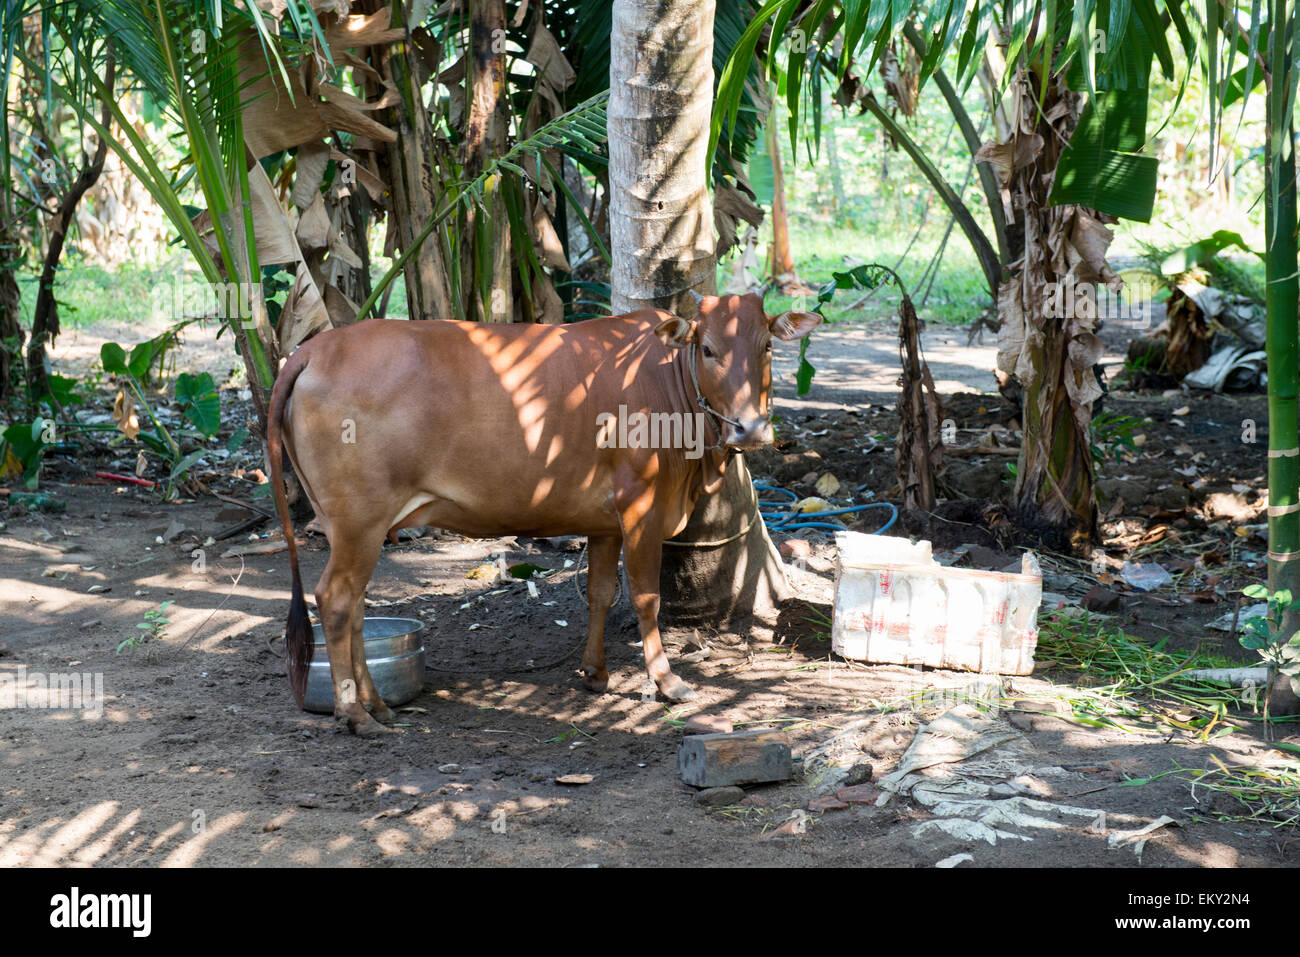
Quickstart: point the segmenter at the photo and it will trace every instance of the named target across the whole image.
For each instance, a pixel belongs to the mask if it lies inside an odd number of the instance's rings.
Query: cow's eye
[[[773,351],[773,342],[769,339],[766,344],[765,351],[769,353]]]
[[[703,356],[707,359],[711,359],[715,358],[715,354],[711,348],[707,345],[703,345],[702,350]]]

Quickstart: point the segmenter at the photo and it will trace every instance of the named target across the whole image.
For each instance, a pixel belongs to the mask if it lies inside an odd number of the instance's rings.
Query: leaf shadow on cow
[[[473,537],[587,535],[589,633],[582,664],[586,688],[601,693],[609,686],[603,637],[622,552],[649,676],[667,700],[684,701],[695,694],[671,669],[658,630],[661,543],[682,531],[699,496],[720,486],[730,452],[770,444],[771,341],[801,339],[822,320],[816,313],[765,314],[759,296],[702,297],[698,314],[691,321],[652,310],[558,326],[431,321],[370,320],[321,333],[293,354],[278,375],[269,411],[268,447],[276,505],[289,544],[292,596],[286,631],[291,686],[301,706],[311,657],[311,632],[282,477],[282,450],[287,453],[330,543],[330,557],[314,593],[330,659],[336,713],[356,734],[381,734],[394,715],[377,694],[366,663],[363,643],[364,593],[386,539],[402,528],[431,525]]]

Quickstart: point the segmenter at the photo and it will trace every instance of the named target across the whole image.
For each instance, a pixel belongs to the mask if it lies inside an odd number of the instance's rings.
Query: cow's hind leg
[[[588,639],[582,662],[585,688],[601,694],[607,690],[608,680],[604,642],[604,630],[608,611],[613,601],[617,588],[618,561],[623,539],[619,534],[605,536],[591,536],[588,543],[588,578],[587,589],[589,609],[589,624]]]
[[[349,730],[363,737],[388,732],[386,728],[374,719],[364,706],[358,674],[364,674],[369,681],[359,634],[354,641],[353,618],[361,608],[365,587],[377,563],[383,541],[335,527],[331,545],[331,557],[316,589],[317,609],[326,638],[333,682],[336,717],[346,719]]]
[[[364,623],[365,603],[364,592],[355,605],[350,624],[351,646],[351,657],[354,677],[356,681],[359,702],[370,715],[385,725],[392,723],[395,719],[395,715],[382,699],[377,691],[368,667],[364,645]]]

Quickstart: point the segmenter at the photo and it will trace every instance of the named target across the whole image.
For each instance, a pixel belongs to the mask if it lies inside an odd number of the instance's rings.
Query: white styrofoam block
[[[1031,552],[1023,557],[1021,574],[949,568],[934,562],[929,541],[916,543],[843,531],[836,536],[838,552],[832,635],[832,649],[843,657],[879,663],[917,664],[946,668],[1017,675],[1030,674],[1037,640],[1037,614],[1042,592],[1041,573]]]

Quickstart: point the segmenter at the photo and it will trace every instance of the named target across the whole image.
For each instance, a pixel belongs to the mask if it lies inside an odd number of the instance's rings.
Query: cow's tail
[[[288,672],[292,690],[299,707],[303,707],[310,664],[313,656],[312,631],[300,576],[297,548],[283,478],[283,452],[282,435],[283,413],[297,378],[307,367],[306,357],[300,352],[288,361],[277,378],[272,395],[267,418],[267,444],[273,494],[288,548],[292,578],[292,594],[285,632]]]

